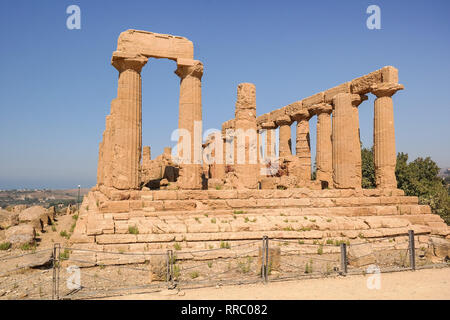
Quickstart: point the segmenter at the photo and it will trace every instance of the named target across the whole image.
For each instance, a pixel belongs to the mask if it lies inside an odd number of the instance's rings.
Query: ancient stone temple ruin
[[[217,247],[222,240],[235,244],[252,239],[261,239],[264,235],[281,239],[325,240],[329,238],[346,240],[397,237],[400,244],[412,228],[420,242],[426,242],[429,235],[448,237],[450,230],[438,215],[432,214],[429,205],[419,205],[417,197],[405,196],[403,191],[398,189],[395,174],[396,158],[393,95],[405,87],[398,83],[398,69],[388,66],[294,102],[265,114],[257,116],[255,84],[245,83],[238,84],[234,119],[223,122],[221,129],[214,132],[203,142],[201,84],[204,68],[202,62],[195,60],[193,43],[182,37],[128,29],[120,35],[117,48],[112,57],[112,64],[119,72],[117,97],[111,101],[111,112],[106,118],[106,126],[99,148],[97,184],[84,199],[78,223],[71,239],[76,247],[97,249],[104,252],[122,250],[131,252],[162,251],[173,247],[175,241],[182,244],[182,249]],[[166,148],[164,153],[152,159],[151,146],[143,146],[142,139],[141,71],[150,58],[166,58],[177,62],[175,74],[180,78],[178,144],[176,150]],[[373,138],[376,189],[362,189],[361,159],[358,110],[369,94],[375,94]],[[98,252],[93,254],[92,260],[102,264],[136,262],[141,256],[127,256],[128,261],[108,260]],[[311,155],[309,121],[317,121],[317,135],[316,155]],[[311,157],[315,157],[316,177],[312,180]],[[291,125],[296,125],[296,137],[291,137]],[[295,153],[291,147],[295,138]]]

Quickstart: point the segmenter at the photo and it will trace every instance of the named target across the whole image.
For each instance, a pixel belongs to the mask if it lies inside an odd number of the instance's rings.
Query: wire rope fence
[[[436,263],[427,258],[427,248],[416,248],[414,231],[410,230],[407,240],[400,242],[394,241],[395,237],[350,242],[346,240],[311,241],[305,244],[305,239],[283,239],[266,237],[232,244],[222,241],[219,248],[213,248],[198,250],[165,250],[141,252],[119,252],[63,247],[59,244],[54,244],[54,248],[17,255],[4,255],[0,257],[0,299],[92,299],[133,294],[158,292],[169,289],[186,289],[206,287],[255,283],[264,283],[309,278],[319,278],[352,274],[361,274],[446,267],[450,266],[448,258]]]

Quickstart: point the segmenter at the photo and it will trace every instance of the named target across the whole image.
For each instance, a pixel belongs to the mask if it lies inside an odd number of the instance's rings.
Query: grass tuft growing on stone
[[[139,230],[138,230],[137,226],[129,226],[128,229],[128,233],[131,234],[135,234],[135,235],[139,234]]]
[[[11,247],[11,243],[9,242],[2,242],[4,243],[0,243],[0,250],[7,250]]]

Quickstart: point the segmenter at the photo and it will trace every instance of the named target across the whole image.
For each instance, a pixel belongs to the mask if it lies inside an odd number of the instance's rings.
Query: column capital
[[[186,63],[182,64],[177,64],[177,69],[175,70],[175,74],[179,76],[182,79],[187,78],[185,77],[191,76],[195,77],[201,80],[203,74],[204,68],[203,63],[197,60],[191,60],[191,63],[187,64]]]
[[[309,109],[305,107],[302,107],[297,110],[293,111],[291,115],[292,119],[296,120],[294,121],[299,121],[307,119],[309,119],[311,116]]]
[[[399,90],[403,90],[404,86],[400,84],[396,83],[392,83],[386,82],[388,83],[378,83],[371,86],[370,89],[371,93],[372,93],[378,97],[376,98],[385,97],[390,97]]]
[[[147,57],[140,55],[130,55],[122,53],[118,53],[117,51],[113,53],[111,64],[120,72],[122,72],[129,69],[136,71],[138,73],[140,73],[144,65],[147,63],[148,59]]]
[[[276,129],[277,127],[276,123],[273,121],[267,121],[269,122],[265,122],[261,124],[261,128],[264,129]]]
[[[357,108],[362,102],[368,100],[368,99],[367,95],[353,94],[352,94],[351,98],[352,102],[352,106]]]
[[[292,123],[292,122],[291,118],[287,115],[283,116],[282,116],[275,120],[275,122],[278,126],[287,125],[291,125]]]
[[[321,103],[319,104],[318,104],[311,106],[310,111],[313,114],[318,115],[324,113],[331,114],[333,106],[331,104],[325,103]]]

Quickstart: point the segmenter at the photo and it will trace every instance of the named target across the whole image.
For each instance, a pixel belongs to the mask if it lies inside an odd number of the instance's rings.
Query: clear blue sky
[[[130,1],[3,0],[0,4],[0,40],[1,45],[0,74],[1,110],[0,143],[0,189],[26,187],[71,188],[79,184],[87,188],[95,184],[98,147],[112,99],[117,95],[117,72],[110,64],[111,53],[116,49],[118,35],[128,28],[185,36],[194,42],[195,58],[204,62],[203,91],[203,109],[204,129],[220,127],[222,122],[233,117],[237,84],[250,81],[256,85],[257,113],[261,114],[388,65],[399,68],[399,80],[406,88],[394,96],[396,140],[397,151],[409,152],[410,158],[430,156],[442,167],[450,166],[449,129],[450,121],[450,1],[322,1],[231,1],[227,0],[183,1]],[[173,61],[151,59],[143,71],[143,144],[152,146],[152,154],[156,157],[167,146],[171,146],[170,133],[177,128],[179,79],[173,72],[177,66]],[[362,140],[365,146],[372,146],[373,122],[373,96],[360,107],[360,120]],[[81,30],[67,30],[66,25],[66,7],[75,3],[81,7]],[[366,26],[366,9],[371,3],[381,7],[381,30],[369,30]],[[311,122],[313,146],[315,142],[315,123]]]

